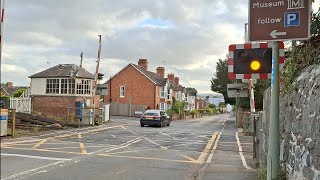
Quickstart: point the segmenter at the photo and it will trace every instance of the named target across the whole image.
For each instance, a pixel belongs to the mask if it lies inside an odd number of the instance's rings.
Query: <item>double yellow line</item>
[[[204,163],[207,156],[210,152],[211,147],[212,148],[215,141],[217,137],[217,132],[216,132],[214,133],[213,133],[211,138],[209,140],[205,148],[197,160],[198,163]]]

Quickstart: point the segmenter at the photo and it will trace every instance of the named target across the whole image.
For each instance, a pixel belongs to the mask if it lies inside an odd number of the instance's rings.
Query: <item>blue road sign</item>
[[[300,12],[288,12],[284,14],[284,26],[287,27],[300,26]]]

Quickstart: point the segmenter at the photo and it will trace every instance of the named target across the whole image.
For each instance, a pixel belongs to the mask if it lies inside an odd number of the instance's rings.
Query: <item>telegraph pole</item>
[[[269,140],[267,164],[267,178],[268,180],[272,179],[276,179],[279,171],[280,166],[279,163],[280,152],[279,121],[279,43],[280,42],[277,41],[273,42],[272,53],[272,68],[271,91],[271,102],[269,132]]]
[[[81,52],[80,57],[81,58],[80,63],[80,68],[82,68],[83,60],[83,52]]]
[[[99,36],[99,46],[97,59],[97,63],[96,70],[94,76],[93,89],[92,98],[93,112],[93,116],[96,116],[95,115],[95,108],[96,106],[94,101],[97,88],[97,84],[98,78],[99,68],[101,52],[101,35],[97,35]],[[94,117],[93,118],[93,125],[95,124],[94,119]]]
[[[0,0],[0,4],[1,16],[0,31],[0,70],[1,72],[2,64],[2,54],[3,38],[4,22],[5,11],[6,1],[7,0]]]

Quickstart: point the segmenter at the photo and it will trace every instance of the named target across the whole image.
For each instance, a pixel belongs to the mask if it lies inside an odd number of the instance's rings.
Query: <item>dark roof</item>
[[[176,86],[175,86],[173,90],[176,91],[185,91],[185,87],[184,87],[180,85]]]
[[[72,64],[60,64],[56,66],[55,66],[40,72],[29,76],[29,78],[42,78],[61,77],[71,77],[73,70],[73,69],[78,72],[77,73],[76,77],[80,78],[84,78],[93,79],[94,77],[94,75],[84,69],[79,67],[79,66]]]
[[[22,89],[27,89],[28,87],[21,86],[17,86],[7,87],[4,86],[0,88],[2,89],[9,94],[8,95],[8,96],[12,96],[13,94],[14,93],[19,90]]]
[[[149,71],[146,70],[142,67],[138,65],[133,64],[129,64],[131,65],[141,72],[142,73],[148,78],[154,82],[158,85],[163,86],[165,86],[167,82],[167,78],[164,78],[156,73]]]

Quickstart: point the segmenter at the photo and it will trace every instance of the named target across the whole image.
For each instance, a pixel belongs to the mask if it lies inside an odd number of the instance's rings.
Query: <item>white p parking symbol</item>
[[[297,17],[296,14],[288,14],[287,23],[287,24],[291,24],[292,21],[296,20]]]
[[[285,13],[284,16],[284,26],[286,27],[299,26],[300,24],[300,12],[287,12],[289,13]]]

